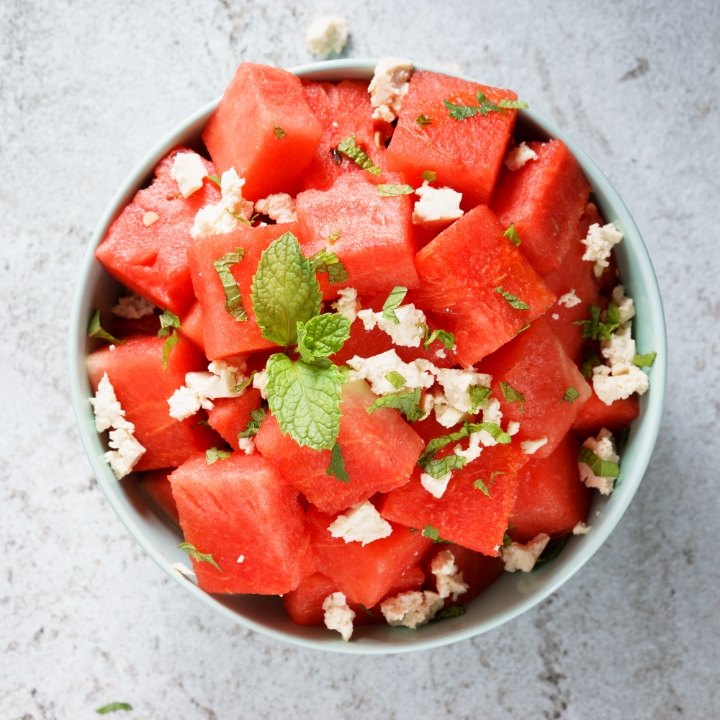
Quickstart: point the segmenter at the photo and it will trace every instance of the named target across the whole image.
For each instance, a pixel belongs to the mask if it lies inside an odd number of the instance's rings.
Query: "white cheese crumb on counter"
[[[530,572],[550,540],[550,536],[542,532],[526,544],[513,542],[506,548],[500,550],[501,556],[505,564],[505,571],[510,572],[515,572],[519,570],[523,572]]]
[[[420,481],[423,488],[436,498],[441,498],[446,490],[449,482],[452,476],[452,472],[448,472],[439,478],[435,478],[427,473],[422,473],[420,477]]]
[[[202,188],[203,180],[207,175],[207,171],[201,157],[196,153],[177,153],[171,171],[171,177],[177,181],[181,193],[185,199],[198,190]]]
[[[229,365],[222,361],[218,360],[210,363],[208,372],[195,372],[187,373],[185,377],[185,385],[177,390],[167,401],[170,408],[169,415],[180,421],[192,416],[201,408],[211,410],[214,406],[212,400],[220,398],[228,398],[239,397],[242,393],[233,393],[232,390],[246,379],[242,369]]]
[[[509,421],[507,427],[506,431],[508,435],[513,436],[519,432],[520,428],[520,423],[516,421]]]
[[[609,462],[618,463],[620,459],[615,450],[613,434],[604,427],[598,434],[596,438],[588,438],[583,442],[583,446],[591,450],[600,460]],[[601,494],[606,495],[611,494],[614,488],[615,478],[607,477],[597,476],[585,462],[578,462],[578,466],[581,480],[588,487],[598,489]]]
[[[411,390],[417,388],[430,388],[435,381],[431,374],[418,368],[417,363],[404,363],[393,349],[386,352],[366,359],[355,356],[346,362],[351,369],[349,376],[350,380],[364,379],[370,382],[372,391],[378,396],[399,391],[386,378],[387,374],[393,371],[397,372],[406,380],[402,390]]]
[[[94,411],[96,428],[98,432],[102,432],[112,427],[119,429],[125,429],[130,432],[134,431],[134,425],[125,419],[125,412],[118,401],[113,387],[106,372],[99,382],[95,397],[89,399]]]
[[[254,388],[259,390],[263,399],[267,400],[267,387],[269,379],[266,369],[256,373],[253,379],[253,383],[252,384]]]
[[[240,555],[237,560],[238,565],[239,564],[241,564],[245,561],[245,557],[244,555]]]
[[[508,152],[504,161],[507,168],[512,171],[515,171],[521,168],[529,161],[538,159],[538,155],[524,142],[521,142],[518,146]]]
[[[422,186],[414,191],[421,198],[415,204],[412,219],[414,225],[433,226],[449,223],[462,217],[465,212],[459,207],[462,199],[462,194],[448,187],[437,188],[430,186],[428,182],[424,181]]]
[[[307,32],[305,40],[309,51],[314,55],[323,56],[341,53],[347,42],[349,33],[347,21],[343,18],[335,17],[320,17],[313,22]]]
[[[392,626],[403,626],[413,629],[430,621],[444,605],[444,599],[437,593],[429,591],[409,591],[385,600],[380,607],[387,622]]]
[[[648,376],[640,368],[630,364],[619,364],[612,367],[601,365],[593,368],[593,387],[598,397],[607,405],[611,405],[615,400],[629,398],[635,391],[642,396],[649,388]]]
[[[377,326],[384,332],[389,335],[395,345],[406,347],[419,347],[425,336],[426,318],[422,310],[417,309],[412,303],[407,305],[403,305],[395,309],[395,314],[399,322],[395,323],[384,317],[383,312],[375,312],[371,309],[360,310],[356,316],[362,321],[366,330],[370,331]]]
[[[183,575],[187,577],[195,576],[196,574],[182,562],[176,562],[171,565],[171,568],[175,570]]]
[[[341,592],[335,592],[324,599],[323,604],[325,626],[331,630],[337,630],[341,635],[344,641],[349,641],[353,632],[353,621],[355,617],[354,611],[347,605],[346,596]]]
[[[382,518],[373,504],[366,500],[353,506],[343,514],[338,516],[327,528],[334,538],[342,538],[346,543],[353,542],[361,542],[363,547],[372,542],[390,536],[392,532],[392,526]]]
[[[199,210],[195,217],[191,233],[193,238],[209,235],[222,234],[234,231],[244,225],[248,225],[248,219],[253,211],[253,203],[242,198],[242,189],[246,180],[239,178],[234,168],[230,169],[223,173],[221,180],[221,190],[222,196],[220,202],[215,205],[208,205]]]
[[[352,324],[355,320],[361,308],[361,305],[358,299],[358,294],[356,289],[350,287],[338,290],[339,297],[336,302],[332,303],[331,306],[334,310],[345,317]]]
[[[121,479],[130,473],[146,450],[135,438],[130,430],[124,429],[116,429],[110,430],[109,437],[109,447],[113,449],[105,453],[105,458],[110,465],[117,479]]]
[[[568,308],[575,307],[583,301],[575,294],[575,289],[573,288],[569,292],[562,295],[557,301],[559,305],[564,305]]]
[[[531,455],[533,454],[547,443],[547,438],[540,438],[542,439],[531,440],[527,440],[520,443],[523,454]]]
[[[380,119],[391,122],[400,114],[405,97],[408,91],[409,79],[414,67],[412,61],[391,57],[387,57],[380,60],[375,69],[374,76],[368,88],[371,95],[371,106],[376,109],[373,114],[373,119]]]
[[[246,438],[238,438],[238,445],[240,450],[245,452],[245,454],[249,455],[253,454],[256,448],[253,439],[250,437]]]
[[[588,526],[583,522],[578,522],[573,528],[573,534],[578,535],[584,535],[588,533],[592,530],[592,526]]]
[[[620,324],[623,325],[635,316],[635,311],[633,299],[625,296],[624,287],[621,285],[617,285],[612,292],[612,301],[618,306]]]
[[[134,293],[130,295],[118,298],[116,305],[112,309],[112,313],[118,317],[132,320],[141,318],[153,314],[155,309],[154,305],[148,301]]]
[[[277,223],[288,223],[297,221],[296,206],[296,201],[288,193],[277,193],[260,200],[255,203],[255,212],[268,216]]]
[[[582,257],[583,260],[595,263],[593,270],[596,277],[600,278],[604,269],[609,266],[608,259],[611,253],[613,247],[623,239],[623,235],[619,233],[612,223],[607,224],[602,227],[596,223],[590,226],[586,238],[580,241],[587,246],[587,249]]]
[[[468,589],[468,585],[463,582],[463,573],[458,571],[453,553],[449,550],[443,550],[437,554],[431,563],[431,571],[436,577],[437,591],[441,598],[447,598],[451,596],[453,601],[457,601],[459,595],[464,594]]]

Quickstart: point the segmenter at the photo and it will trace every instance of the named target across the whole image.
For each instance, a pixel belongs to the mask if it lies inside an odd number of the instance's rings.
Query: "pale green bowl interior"
[[[522,111],[517,126],[527,138],[562,138],[579,162],[594,191],[594,199],[607,223],[612,221],[626,237],[616,250],[625,290],[635,300],[637,315],[634,327],[639,354],[654,350],[659,354],[650,373],[651,389],[640,400],[640,415],[633,425],[622,459],[621,475],[614,493],[608,498],[595,494],[589,522],[594,528],[587,536],[573,536],[558,558],[530,573],[506,574],[470,604],[464,616],[425,626],[416,631],[382,625],[358,628],[350,643],[343,642],[337,633],[320,628],[301,627],[291,623],[278,598],[258,596],[209,596],[169,566],[176,561],[188,562],[186,554],[175,547],[181,540],[178,531],[155,513],[139,490],[135,476],[117,482],[104,459],[105,441],[95,430],[84,357],[97,346],[85,333],[94,308],[109,309],[121,289],[96,260],[93,252],[118,214],[152,175],[155,165],[177,143],[201,148],[200,134],[218,100],[206,105],[176,127],[143,158],[116,193],[98,225],[84,259],[73,302],[70,333],[70,372],[72,400],[81,437],[96,477],[114,511],[144,550],[175,582],[206,605],[238,623],[269,636],[309,648],[357,654],[384,654],[431,648],[469,638],[501,625],[536,605],[577,572],[602,545],[627,508],[647,468],[660,426],[666,378],[666,333],[660,293],[648,253],[639,232],[622,200],[594,162],[566,135],[534,111]],[[328,61],[299,67],[290,70],[300,77],[331,81],[347,78],[371,78],[377,59]],[[417,66],[421,69],[445,72],[436,68]]]

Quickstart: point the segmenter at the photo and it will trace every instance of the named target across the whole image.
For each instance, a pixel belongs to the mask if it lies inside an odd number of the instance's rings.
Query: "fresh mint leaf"
[[[463,616],[466,612],[465,607],[461,606],[450,606],[442,609],[437,613],[431,622],[436,622],[441,620],[450,618]]]
[[[375,613],[370,609],[369,609],[364,605],[360,603],[357,605],[367,614],[372,617],[375,617]]]
[[[245,322],[248,318],[242,303],[241,294],[235,279],[231,272],[231,267],[236,264],[242,261],[245,252],[243,248],[236,247],[234,251],[226,253],[219,259],[212,262],[212,263],[218,274],[222,283],[226,298],[225,308],[232,317],[237,321]]]
[[[371,413],[380,408],[388,408],[397,410],[406,416],[409,422],[415,422],[425,417],[425,413],[419,406],[421,391],[417,388],[409,393],[392,393],[378,397],[368,409],[367,407],[367,412]]]
[[[160,317],[160,328],[158,332],[158,337],[166,337],[176,330],[181,328],[179,317],[166,308],[162,315]]]
[[[498,104],[499,108],[510,109],[528,109],[530,105],[526,102],[521,100],[501,99]]]
[[[468,427],[471,432],[478,432],[482,430],[487,432],[500,444],[507,444],[511,442],[511,438],[508,434],[504,432],[498,424],[489,422],[483,422],[481,423],[471,423]]]
[[[424,181],[431,183],[435,181],[437,177],[437,173],[433,171],[428,170],[421,172],[421,176]]]
[[[281,139],[286,138],[287,134],[280,126],[276,125],[274,127],[274,134],[276,138]]]
[[[429,441],[417,462],[417,465],[424,469],[429,462],[433,460],[437,452],[449,444],[468,437],[469,433],[467,422],[461,429],[453,433],[435,438]]]
[[[163,371],[167,370],[170,355],[175,345],[180,341],[180,337],[176,330],[174,329],[163,345],[162,353],[163,367]]]
[[[536,561],[536,565],[541,565],[554,559],[558,556],[567,543],[570,535],[564,535],[564,536],[550,540],[540,556]]]
[[[255,316],[264,338],[284,347],[296,344],[297,339],[297,321],[306,322],[320,313],[322,297],[312,264],[303,255],[296,237],[289,231],[273,242],[262,254],[252,285],[251,296]]]
[[[591,348],[584,348],[583,353],[583,362],[581,366],[581,371],[585,379],[591,378],[593,374],[593,367],[597,366],[601,364],[597,351]]]
[[[422,127],[427,125],[432,124],[432,120],[423,114],[420,114],[416,119],[416,123]]]
[[[633,359],[633,364],[639,367],[652,367],[654,363],[657,353],[654,351],[643,355],[635,355]]]
[[[451,118],[461,121],[474,117],[479,113],[479,106],[467,106],[459,104],[453,104],[446,100],[443,100],[443,104],[448,110]]]
[[[363,149],[356,145],[356,136],[354,135],[341,141],[338,145],[337,150],[355,162],[361,168],[375,175],[382,174],[382,169],[376,166],[368,156]]]
[[[395,313],[395,311],[402,303],[408,291],[406,287],[399,286],[395,286],[389,295],[382,308],[384,318],[396,324],[400,322]]]
[[[611,334],[619,328],[620,322],[619,308],[614,302],[610,302],[605,312],[605,319],[598,325],[598,340],[602,341],[606,341],[610,339]]]
[[[514,224],[511,223],[510,225],[503,234],[504,236],[511,240],[514,245],[519,247],[521,244],[521,240],[515,228]]]
[[[429,351],[430,345],[433,341],[438,340],[443,344],[446,350],[452,351],[455,345],[455,337],[453,333],[440,329],[435,329],[431,333],[427,327],[425,333],[424,347],[426,351]]]
[[[520,310],[528,310],[531,308],[526,303],[522,301],[516,296],[509,292],[504,291],[501,286],[497,286],[494,290],[502,296],[508,303],[513,309]]]
[[[586,464],[597,477],[604,477],[615,478],[619,477],[620,471],[618,464],[610,461],[603,461],[593,452],[588,448],[583,446],[580,450],[578,461]]]
[[[238,432],[238,439],[253,437],[257,434],[263,421],[266,416],[266,410],[263,408],[259,408],[251,411],[250,415],[250,419],[247,424],[245,430]]]
[[[503,543],[503,548],[505,549],[511,545],[513,541],[512,539],[507,532],[504,534]]]
[[[513,386],[506,382],[500,382],[501,390],[506,401],[511,403],[516,402],[520,402],[520,411],[524,413],[525,402],[525,398],[524,394],[519,392],[513,388]]]
[[[337,441],[332,448],[330,465],[326,471],[326,475],[331,476],[335,476],[337,480],[347,484],[350,482],[350,478],[346,470],[345,464],[340,445]]]
[[[516,336],[523,332],[531,327],[531,324],[528,323],[517,331]]]
[[[565,392],[560,404],[567,402],[567,403],[572,404],[579,396],[578,391],[571,385]]]
[[[398,371],[393,370],[384,377],[398,390],[405,384],[406,380]]]
[[[211,426],[207,420],[200,420],[192,427],[196,427],[199,426],[204,427],[211,428]]]
[[[340,232],[339,231],[335,231],[327,238],[327,242],[331,244],[333,244],[338,240],[340,236]]]
[[[267,392],[270,409],[277,419],[283,435],[289,433],[300,446],[307,446],[317,450],[332,449],[337,439],[341,413],[339,407],[341,399],[340,393],[341,385],[340,373],[337,367],[323,358],[309,364],[301,360],[294,361],[282,353],[276,353],[269,358],[266,368],[268,377]]]
[[[223,450],[221,450],[216,447],[212,447],[206,451],[206,464],[211,465],[219,461],[227,459],[231,457],[231,453]]]
[[[439,533],[439,529],[435,528],[431,525],[428,524],[423,530],[422,533],[423,536],[430,539],[435,543],[440,543],[451,544],[450,541],[444,539],[440,537]]]
[[[221,187],[221,179],[219,175],[215,174],[211,175],[207,175],[208,179],[215,183],[218,187]]]
[[[338,313],[326,313],[312,318],[306,323],[298,321],[297,326],[298,351],[305,363],[312,363],[315,358],[326,357],[339,351],[350,335],[350,323],[347,318]]]
[[[425,473],[436,479],[440,478],[452,471],[462,469],[466,463],[466,458],[453,454],[451,454],[445,457],[437,459],[432,459],[424,463],[424,465],[420,465],[420,460],[418,463]]]
[[[206,562],[215,567],[218,571],[222,572],[221,569],[211,554],[206,554],[199,552],[191,543],[183,542],[177,545],[178,548],[188,553],[188,555],[198,562]]]
[[[585,320],[581,320],[573,322],[574,325],[582,326],[582,339],[588,339],[597,340],[598,336],[598,328],[600,320],[600,315],[601,309],[597,306],[589,305],[587,307],[590,317]]]
[[[233,394],[238,394],[245,390],[253,381],[254,378],[257,373],[257,370],[253,370],[248,378],[243,381],[230,389]]]
[[[87,333],[89,337],[101,339],[114,344],[122,344],[124,341],[118,339],[103,329],[100,323],[100,311],[98,308],[95,312],[88,327]]]
[[[252,215],[249,219],[242,215],[237,213],[233,213],[229,208],[225,208],[226,212],[239,221],[250,228],[260,215],[257,214]]]
[[[98,714],[103,715],[122,710],[132,711],[133,709],[131,705],[127,703],[121,702],[114,702],[98,708],[94,711]]]
[[[471,413],[475,414],[482,405],[484,405],[487,400],[490,396],[492,391],[491,388],[481,386],[471,386],[469,389],[469,393],[472,405]]]
[[[490,493],[482,478],[478,478],[473,484],[475,488],[480,490],[482,493],[488,497],[491,497]]]
[[[489,485],[491,486],[494,481],[494,479],[497,475],[501,475],[508,474],[504,471],[492,471],[490,475]],[[513,529],[515,528],[510,528]]]
[[[414,188],[406,184],[380,184],[377,186],[378,190],[378,194],[383,197],[392,197],[411,194],[414,192]]]
[[[328,253],[323,249],[310,258],[309,261],[316,273],[327,273],[330,284],[334,284],[343,282],[349,278],[348,274],[344,266],[335,253]]]

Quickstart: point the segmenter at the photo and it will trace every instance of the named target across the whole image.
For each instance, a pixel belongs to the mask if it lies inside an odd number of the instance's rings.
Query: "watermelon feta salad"
[[[632,335],[634,306],[620,282],[613,249],[623,235],[600,216],[580,167],[561,140],[525,141],[514,135],[517,110],[526,106],[513,92],[414,68],[409,61],[389,57],[378,64],[372,81],[312,82],[272,67],[243,62],[203,131],[204,153],[178,146],[159,162],[153,180],[124,208],[95,252],[98,260],[127,289],[109,313],[95,312],[88,334],[105,343],[86,358],[97,430],[109,433],[107,460],[118,480],[135,472],[144,491],[181,531],[191,565],[173,566],[207,592],[280,595],[290,617],[297,624],[326,626],[348,641],[357,625],[382,622],[409,628],[464,613],[464,606],[505,572],[527,572],[558,554],[569,535],[592,532],[588,517],[593,489],[608,496],[618,476],[623,434],[639,411],[638,396],[646,392],[654,353],[638,355]]]

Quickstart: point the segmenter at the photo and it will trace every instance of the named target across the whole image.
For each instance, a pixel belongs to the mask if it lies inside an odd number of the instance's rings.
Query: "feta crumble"
[[[332,53],[340,54],[347,43],[349,33],[347,21],[343,18],[333,17],[323,17],[315,20],[308,30],[305,38],[307,47],[312,54],[320,56],[326,56]]]
[[[611,223],[601,226],[596,223],[590,226],[586,238],[580,241],[587,246],[587,249],[582,257],[583,260],[590,261],[595,263],[593,270],[595,276],[599,278],[602,274],[604,269],[609,266],[608,259],[611,253],[613,247],[623,239],[623,235],[616,230],[615,226]]]
[[[422,186],[416,189],[415,193],[421,198],[415,203],[412,217],[413,225],[433,226],[446,224],[458,219],[464,215],[464,211],[459,207],[462,199],[462,194],[448,187],[437,188],[430,186],[428,182],[424,181]]]
[[[618,364],[611,367],[601,365],[593,368],[593,387],[598,397],[607,405],[611,405],[615,400],[629,398],[635,391],[642,396],[649,388],[648,376],[638,367],[632,364]]]
[[[491,438],[484,430],[480,432],[472,432],[469,436],[469,446],[465,451],[459,444],[454,447],[454,455],[465,458],[466,464],[472,462],[479,457],[482,452],[481,441],[483,432]],[[484,441],[482,444],[485,445]]]
[[[426,320],[426,315],[412,304],[403,305],[395,309],[395,314],[400,323],[396,323],[384,317],[383,312],[375,312],[371,309],[360,310],[356,316],[362,321],[366,330],[370,331],[377,326],[384,332],[389,335],[395,345],[405,347],[419,347],[425,336]]]
[[[263,399],[267,400],[267,385],[269,380],[268,375],[266,370],[263,370],[256,373],[253,379],[253,383],[252,384],[254,388],[259,390]]]
[[[621,285],[617,285],[612,292],[612,301],[617,305],[619,313],[619,321],[622,326],[635,316],[635,311],[633,299],[625,296],[624,287]]]
[[[636,353],[636,345],[631,334],[632,322],[627,322],[610,335],[610,338],[606,341],[601,342],[601,353],[605,359],[607,359],[611,368],[617,365],[627,364],[631,364]]]
[[[125,419],[125,412],[122,408],[115,394],[114,388],[110,382],[107,373],[104,374],[100,381],[94,398],[89,399],[94,411],[97,432],[102,432],[110,428],[125,429],[131,432],[134,430],[134,425]]]
[[[268,216],[277,223],[289,223],[297,221],[296,206],[296,201],[288,193],[277,193],[260,200],[255,203],[255,212]]]
[[[180,191],[184,198],[188,197],[198,190],[202,188],[203,180],[207,175],[207,171],[201,157],[196,153],[177,153],[171,171],[171,177],[177,181]]]
[[[152,211],[148,211],[143,214],[142,220],[144,227],[149,227],[158,222],[159,218],[158,214]]]
[[[420,477],[420,481],[423,488],[436,498],[441,498],[446,490],[449,482],[452,476],[452,472],[448,472],[439,478],[435,478],[427,473],[422,473]]]
[[[538,156],[525,142],[521,142],[518,146],[508,152],[504,161],[507,168],[512,171],[515,171],[521,168],[530,160],[537,160]]]
[[[196,574],[182,562],[176,562],[171,565],[171,568],[175,570],[183,575],[187,577],[195,576]]]
[[[111,450],[105,453],[105,458],[110,465],[117,479],[121,479],[130,473],[146,450],[136,439],[131,432],[135,428],[131,425],[132,430],[124,429],[116,429],[110,430],[109,437],[109,446]]]
[[[242,564],[245,560],[245,556],[241,554],[238,558],[237,561],[238,564]]]
[[[333,537],[343,539],[345,543],[354,542],[361,542],[363,547],[372,542],[390,536],[392,532],[392,526],[382,518],[373,504],[367,500],[352,506],[345,514],[340,515],[327,527]]]
[[[385,600],[381,604],[380,608],[387,622],[392,626],[403,626],[413,629],[430,621],[444,605],[444,599],[437,593],[430,591],[409,591]]]
[[[555,313],[553,313],[551,317],[552,317],[553,320],[559,320],[560,318],[559,314]]]
[[[334,310],[345,317],[352,324],[355,320],[361,308],[361,305],[358,299],[358,294],[356,289],[348,287],[338,291],[339,297],[336,302],[332,303],[331,306]]]
[[[599,433],[596,438],[589,437],[584,441],[583,446],[591,450],[600,460],[615,463],[619,463],[619,457],[615,451],[613,434],[604,427]],[[579,461],[578,466],[581,480],[588,487],[598,489],[601,494],[606,495],[611,494],[614,488],[615,478],[608,477],[596,476],[589,466],[585,463]]]
[[[457,410],[466,413],[472,411],[472,402],[470,396],[470,388],[475,386],[490,387],[492,380],[490,375],[476,372],[472,368],[466,369],[448,369],[436,367],[429,361],[423,359],[416,361],[421,368],[430,372],[436,377],[443,390],[446,403]]]
[[[248,437],[249,438],[238,438],[238,445],[240,450],[245,452],[245,454],[249,455],[253,454],[256,448],[254,442],[252,438]]]
[[[457,601],[459,595],[464,594],[468,589],[468,585],[463,582],[463,573],[458,571],[453,553],[449,550],[443,550],[437,554],[431,563],[431,572],[436,578],[437,591],[441,598],[447,598],[451,596],[453,601]]]
[[[169,415],[175,419],[181,421],[193,415],[201,409],[212,410],[214,406],[212,400],[220,398],[229,398],[238,397],[243,393],[233,393],[232,390],[246,379],[241,369],[219,360],[210,363],[208,367],[209,372],[195,372],[187,373],[185,377],[185,385],[177,390],[167,401],[170,408]]]
[[[568,308],[575,307],[583,301],[575,294],[575,289],[573,288],[569,292],[562,295],[557,301],[559,305],[564,305]]]
[[[354,611],[347,605],[346,596],[341,592],[335,592],[325,598],[323,602],[324,618],[325,626],[331,630],[337,630],[341,635],[344,641],[349,641],[353,632],[353,621],[355,617]]]
[[[393,349],[384,353],[365,359],[358,356],[351,358],[347,363],[351,370],[349,374],[349,380],[363,379],[370,382],[372,391],[377,395],[382,395],[399,391],[386,378],[387,374],[393,371],[397,372],[405,379],[405,383],[401,389],[406,391],[418,388],[429,388],[434,384],[434,378],[430,373],[420,369],[416,362],[410,363],[404,363]]]
[[[527,440],[520,443],[523,454],[531,455],[533,454],[542,447],[547,444],[547,438],[542,438],[534,440]]]
[[[500,426],[503,414],[500,408],[500,401],[496,398],[491,397],[487,399],[482,408],[483,414],[483,422],[488,423],[493,423]],[[486,429],[479,432],[479,438],[483,446],[490,447],[499,444]]]
[[[221,190],[222,196],[220,202],[215,205],[208,205],[199,210],[195,217],[191,233],[192,238],[231,232],[248,223],[253,210],[253,203],[242,198],[242,189],[246,180],[238,177],[236,170],[232,168],[223,173],[221,180]]]
[[[523,572],[530,572],[550,540],[550,536],[542,532],[526,544],[513,542],[506,548],[501,548],[500,553],[505,565],[505,571],[510,572],[515,572],[519,570]]]
[[[573,528],[573,534],[578,535],[585,535],[591,531],[592,527],[587,525],[583,522],[578,522]]]
[[[507,427],[506,431],[508,435],[513,436],[519,432],[520,428],[520,423],[516,421],[509,421]]]
[[[112,309],[112,313],[118,317],[132,320],[141,318],[153,314],[155,309],[154,305],[148,301],[134,293],[130,295],[118,298],[116,305]]]
[[[372,115],[373,119],[379,119],[391,122],[400,114],[403,102],[409,87],[409,79],[414,67],[412,61],[390,57],[382,59],[375,68],[374,76],[368,88],[371,95],[371,105],[375,110]]]

